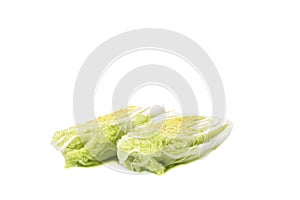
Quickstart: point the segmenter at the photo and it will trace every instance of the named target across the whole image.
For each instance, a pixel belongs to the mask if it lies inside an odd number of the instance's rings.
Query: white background
[[[298,1],[270,1],[262,0],[242,1],[238,0],[220,1],[213,0],[209,1],[129,1],[53,1],[46,3],[39,1],[0,1],[0,89],[1,93],[0,116],[1,121],[0,170],[0,199],[151,199],[284,199],[299,199],[300,172],[299,156],[300,150],[299,109],[300,25],[300,6]],[[162,176],[149,175],[130,175],[116,172],[106,167],[63,169],[63,157],[50,144],[52,133],[73,124],[72,98],[75,80],[82,64],[91,51],[107,39],[117,34],[134,29],[149,27],[170,29],[184,34],[202,46],[215,63],[222,78],[225,89],[227,102],[227,118],[234,122],[234,131],[221,147],[202,160],[171,170]],[[148,94],[148,99],[151,95],[141,90],[132,101]],[[165,92],[162,101],[175,98]]]

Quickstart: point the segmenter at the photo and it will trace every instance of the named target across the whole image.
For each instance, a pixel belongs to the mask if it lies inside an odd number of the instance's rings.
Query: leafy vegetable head
[[[158,112],[154,114],[150,112],[151,108],[143,109],[139,107],[131,106],[110,114],[99,117],[95,120],[90,121],[70,128],[65,130],[59,131],[54,134],[52,140],[52,145],[62,152],[65,158],[66,163],[66,167],[81,166],[88,166],[99,165],[103,161],[112,157],[116,156],[116,143],[121,137],[134,128],[148,122],[151,118],[164,112],[162,109]]]
[[[117,145],[119,162],[128,168],[134,171],[150,171],[159,174],[163,173],[167,169],[177,164],[191,161],[201,157],[212,150],[217,145],[219,145],[221,141],[216,141],[224,132],[228,136],[231,126],[228,125],[228,122],[224,124],[220,120],[206,117],[196,116],[171,116],[162,121],[158,121],[148,125],[139,127],[121,138]],[[204,148],[205,145],[209,147]]]

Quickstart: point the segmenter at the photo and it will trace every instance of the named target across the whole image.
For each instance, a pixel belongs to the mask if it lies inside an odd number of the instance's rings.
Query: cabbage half
[[[59,131],[54,134],[52,140],[52,145],[62,153],[65,159],[65,167],[67,168],[77,166],[81,166],[83,167],[99,165],[104,161],[113,157],[116,156],[116,142],[124,135],[131,130],[149,121],[154,117],[164,112],[164,110],[160,107],[156,106],[145,109],[138,107],[131,106],[129,107],[101,117],[83,124],[78,125],[65,130]]]
[[[124,136],[118,141],[117,146],[118,150],[117,154],[120,164],[133,171],[139,172],[148,171],[159,175],[164,173],[168,169],[179,164],[186,163],[200,158],[206,155],[210,152],[218,147],[228,136],[232,128],[232,124],[228,121],[224,123],[222,120],[214,118],[195,116],[171,116],[163,120],[159,120],[150,124],[143,125]]]

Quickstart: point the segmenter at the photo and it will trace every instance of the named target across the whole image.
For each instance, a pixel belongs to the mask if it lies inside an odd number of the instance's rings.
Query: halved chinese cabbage
[[[160,106],[155,106],[144,109],[139,107],[131,106],[124,109],[119,110],[115,112],[98,118],[89,122],[72,127],[68,129],[56,132],[53,136],[52,141],[53,146],[63,153],[65,160],[65,167],[84,166],[92,166],[101,164],[103,161],[116,156],[116,141],[129,131],[149,121],[153,117],[165,112]]]
[[[137,128],[120,139],[117,144],[118,151],[117,153],[120,164],[133,171],[139,172],[148,171],[159,175],[164,173],[168,169],[176,165],[189,162],[202,157],[218,147],[228,136],[232,128],[231,122],[227,121],[224,123],[221,119],[197,116],[167,116],[166,119],[147,124]]]

